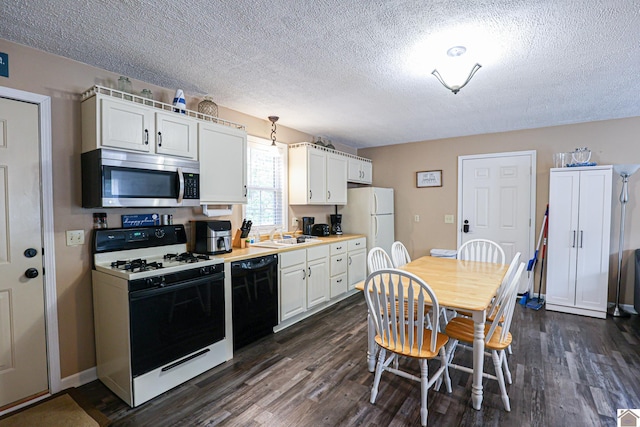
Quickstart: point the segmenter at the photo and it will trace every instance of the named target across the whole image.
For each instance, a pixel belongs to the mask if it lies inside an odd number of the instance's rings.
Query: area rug
[[[49,427],[104,427],[110,425],[110,420],[97,409],[87,402],[72,388],[58,393],[46,399],[12,413],[0,417],[0,427],[24,427],[28,426]]]

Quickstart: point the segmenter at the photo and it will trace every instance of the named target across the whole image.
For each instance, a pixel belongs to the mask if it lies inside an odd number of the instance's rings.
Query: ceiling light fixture
[[[279,119],[279,117],[277,116],[269,116],[268,119],[272,122],[271,139],[272,143],[270,147],[274,148],[272,149],[277,149],[276,140],[276,123]]]
[[[431,74],[435,76],[442,85],[451,91],[456,95],[462,88],[468,84],[471,79],[475,74],[481,67],[481,65],[477,63],[472,67],[471,71],[462,84],[453,84],[451,85],[447,84],[437,69],[434,69]],[[456,58],[461,56],[466,52],[466,48],[463,46],[454,46],[447,50],[447,55],[452,58]]]

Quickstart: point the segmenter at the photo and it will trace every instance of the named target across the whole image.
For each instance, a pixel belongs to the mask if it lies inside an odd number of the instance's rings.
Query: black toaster
[[[313,236],[328,236],[330,235],[329,226],[328,224],[314,224],[312,225],[311,234]]]

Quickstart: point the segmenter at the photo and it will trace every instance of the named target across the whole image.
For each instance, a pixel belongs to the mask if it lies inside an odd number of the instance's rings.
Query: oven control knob
[[[209,266],[204,266],[200,268],[201,275],[207,275],[211,273],[211,267]]]
[[[160,228],[159,228],[155,230],[155,236],[158,238],[163,238],[165,234],[164,230]]]

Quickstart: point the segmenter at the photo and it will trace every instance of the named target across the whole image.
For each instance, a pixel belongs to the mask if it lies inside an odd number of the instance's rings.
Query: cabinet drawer
[[[348,243],[348,251],[352,251],[360,249],[366,249],[366,238],[362,237],[364,238],[360,238],[349,240]]]
[[[334,243],[330,245],[330,253],[332,256],[338,254],[345,253],[347,250],[348,243],[347,241],[343,241],[343,242]]]
[[[331,257],[330,274],[331,276],[335,276],[339,274],[347,273],[347,257],[346,253],[342,254],[335,255]]]
[[[306,261],[306,250],[295,250],[297,251],[284,252],[279,255],[279,264],[280,270],[297,264],[304,264]]]
[[[347,274],[342,274],[331,278],[330,283],[330,298],[333,298],[347,292]]]
[[[324,244],[317,246],[308,248],[307,251],[307,260],[313,260],[318,259],[329,256],[329,246]]]

